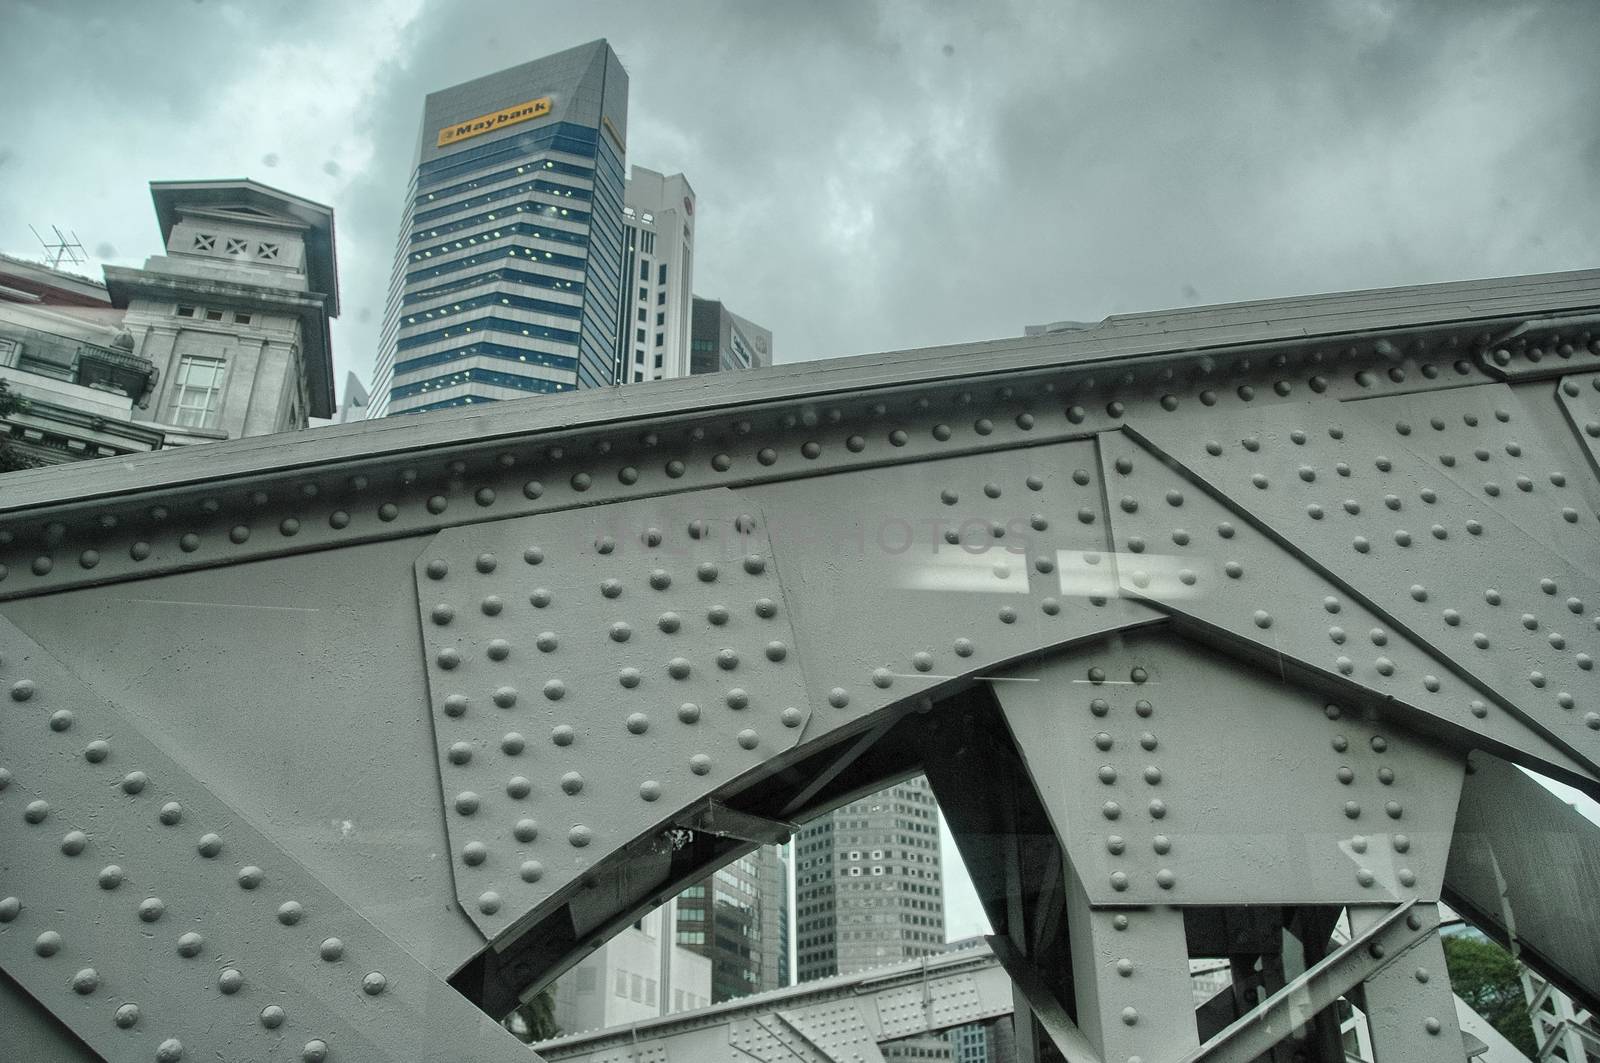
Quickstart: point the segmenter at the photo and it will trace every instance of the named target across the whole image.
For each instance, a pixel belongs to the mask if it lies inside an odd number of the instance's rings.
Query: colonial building
[[[306,428],[310,418],[334,415],[329,322],[339,312],[331,209],[249,180],[152,183],[151,190],[164,249],[139,268],[106,266],[104,283],[38,264],[0,256],[0,377],[23,403],[0,426],[18,452],[37,462],[50,463]]]

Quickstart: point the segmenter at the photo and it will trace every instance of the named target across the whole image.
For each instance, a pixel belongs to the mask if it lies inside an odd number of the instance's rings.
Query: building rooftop
[[[275,214],[286,214],[308,226],[305,240],[307,279],[310,290],[325,295],[328,315],[336,318],[340,313],[336,264],[334,221],[332,208],[248,179],[224,179],[203,181],[151,181],[151,192],[164,245],[168,240],[182,208],[205,208],[249,211],[253,209]]]

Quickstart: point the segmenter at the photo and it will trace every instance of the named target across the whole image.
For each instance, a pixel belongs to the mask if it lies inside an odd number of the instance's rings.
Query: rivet
[[[1122,1009],[1121,1014],[1121,1019],[1124,1024],[1128,1026],[1132,1026],[1137,1024],[1139,1017],[1137,1009],[1131,1006]]]
[[[293,901],[286,901],[278,907],[277,914],[278,921],[283,925],[291,926],[300,922],[304,914],[303,906],[299,902]]]
[[[206,833],[199,840],[197,844],[197,850],[202,857],[213,858],[219,854],[224,846],[222,840],[216,833]]]
[[[281,1026],[286,1016],[283,1007],[276,1005],[268,1005],[259,1013],[259,1020],[262,1026],[269,1029],[274,1029]]]
[[[1424,1025],[1427,1032],[1431,1035],[1436,1035],[1440,1033],[1442,1028],[1440,1021],[1434,1017],[1428,1017],[1425,1021]]]
[[[192,958],[202,951],[204,942],[201,934],[193,932],[188,932],[181,935],[177,942],[176,950],[181,957]]]
[[[525,798],[531,793],[531,783],[525,776],[511,776],[506,785],[506,792],[509,797],[518,800]]]
[[[172,826],[177,824],[181,821],[183,809],[178,802],[167,802],[162,807],[158,815],[159,820],[163,825]]]
[[[131,1003],[124,1003],[117,1008],[113,1017],[114,1025],[121,1029],[129,1029],[137,1025],[140,1018],[140,1010],[137,1004]]]
[[[60,847],[62,854],[69,856],[76,856],[81,854],[87,846],[88,838],[85,832],[77,829],[69,832],[63,837]]]
[[[327,1043],[319,1038],[307,1042],[303,1048],[301,1054],[302,1063],[325,1063],[329,1051]],[[380,987],[376,992],[382,992]],[[374,990],[368,990],[370,994]]]
[[[1158,871],[1155,877],[1158,886],[1163,889],[1171,889],[1175,884],[1175,874],[1169,869],[1162,868]]]
[[[43,822],[48,816],[50,807],[46,801],[36,799],[25,806],[23,817],[26,822],[36,825]]]
[[[156,1056],[157,1063],[176,1063],[183,1058],[184,1046],[178,1038],[169,1038],[162,1041],[157,1049]]]

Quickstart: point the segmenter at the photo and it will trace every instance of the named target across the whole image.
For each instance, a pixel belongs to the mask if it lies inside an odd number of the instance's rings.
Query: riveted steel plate
[[[1454,482],[1479,504],[1491,508],[1535,540],[1548,546],[1577,568],[1593,567],[1600,534],[1600,517],[1596,510],[1600,487],[1565,441],[1566,431],[1550,407],[1550,383],[1515,389],[1501,383],[1408,396],[1371,399],[1353,409],[1381,430],[1372,436],[1372,442],[1405,447],[1430,464],[1436,474]]]
[[[882,1063],[883,1056],[877,1044],[878,1032],[868,1027],[861,1005],[854,1002],[837,1002],[779,1011],[781,1018],[836,1063]]]
[[[351,909],[143,736],[124,715],[8,622],[0,621],[0,815],[7,843],[0,850],[0,962],[33,996],[108,1060],[266,1059],[397,1060],[456,1057],[526,1059],[524,1047]]]
[[[749,492],[761,502],[777,547],[786,600],[804,652],[800,658],[821,721],[857,720],[865,711],[986,670],[1019,656],[1161,618],[1152,609],[1117,597],[1114,574],[1104,560],[1107,532],[1093,440],[1031,447],[760,487]]]
[[[1145,421],[1134,429],[1145,441],[1257,521],[1309,562],[1329,573],[1495,696],[1593,772],[1600,761],[1600,685],[1593,666],[1600,649],[1600,587],[1593,573],[1580,569],[1437,471],[1402,439],[1400,445],[1356,403],[1335,408],[1287,407],[1260,410],[1227,426]]]
[[[742,1055],[747,1055],[764,1063],[828,1063],[828,1058],[809,1043],[776,1014],[754,1016],[747,1019],[736,1019],[728,1023],[727,1045]]]
[[[1600,373],[1571,376],[1561,380],[1558,391],[1559,398],[1573,431],[1584,449],[1589,460],[1591,474],[1600,479]]]
[[[1481,746],[1572,779],[1589,777],[1585,769],[1428,648],[1414,640],[1361,597],[1257,527],[1244,511],[1228,506],[1124,434],[1108,434],[1100,441],[1117,548],[1114,558],[1121,591],[1251,647],[1267,662],[1291,661],[1360,692],[1387,699],[1429,718],[1460,750]]]
[[[1117,646],[1089,647],[1008,673],[994,691],[1067,855],[1092,904],[1351,904],[1438,897],[1465,758],[1418,739],[1389,720],[1370,718],[1168,634],[1130,633]]]
[[[442,532],[416,560],[416,583],[458,899],[490,937],[503,932],[607,853],[669,821],[677,811],[795,743],[810,714],[789,619],[760,509],[733,492],[710,492],[503,521]]]
[[[1070,946],[1077,1024],[1103,1060],[1151,1059],[1170,1060],[1197,1045],[1197,1031],[1193,1016],[1193,994],[1184,934],[1184,916],[1179,909],[1161,906],[1129,911],[1090,907],[1079,882],[1069,886],[1067,920],[1072,929]]]

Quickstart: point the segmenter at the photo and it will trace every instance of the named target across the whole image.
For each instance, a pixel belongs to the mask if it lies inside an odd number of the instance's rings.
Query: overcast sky
[[[696,290],[773,329],[779,362],[1014,335],[1029,323],[1231,300],[1586,267],[1600,261],[1600,4],[1588,2],[1073,3],[1054,0],[760,3],[755,0],[675,0],[671,3],[524,0],[311,2],[8,0],[0,48],[0,250],[37,254],[27,223],[74,228],[99,263],[137,264],[159,248],[146,181],[249,176],[335,207],[344,313],[334,331],[337,365],[368,378],[424,93],[601,36],[610,40],[631,75],[629,162],[686,174],[698,193]]]
[[[260,0],[0,0],[0,251],[37,255],[28,224],[73,228],[99,264],[137,264],[159,249],[147,181],[251,177],[335,207],[343,315],[333,331],[339,380],[351,369],[368,381],[424,93],[602,36],[610,40],[630,74],[629,162],[686,175],[698,193],[695,290],[774,330],[776,359],[790,361],[1014,335],[1026,324],[1223,301],[1600,266],[1600,4],[1397,0],[1197,2],[673,0],[669,3],[519,0]]]

